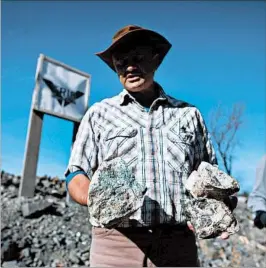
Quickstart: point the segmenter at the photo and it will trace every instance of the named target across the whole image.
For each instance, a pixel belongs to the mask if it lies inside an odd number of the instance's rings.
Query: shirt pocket
[[[137,159],[137,138],[138,130],[134,128],[128,127],[130,128],[117,128],[114,130],[108,132],[104,139],[104,149],[105,153],[104,157],[104,161],[109,161],[116,158],[122,158],[129,166],[133,164]]]
[[[166,151],[165,153],[167,157],[166,158],[166,162],[171,170],[184,173],[190,173],[192,170],[194,159],[195,138],[195,134],[191,132],[179,132],[168,131],[166,134]]]

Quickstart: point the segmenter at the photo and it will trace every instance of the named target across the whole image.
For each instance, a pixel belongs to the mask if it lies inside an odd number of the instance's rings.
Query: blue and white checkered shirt
[[[74,144],[66,174],[81,170],[85,172],[89,178],[93,181],[93,174],[102,163],[117,158],[122,158],[133,173],[137,181],[147,187],[143,207],[134,213],[130,218],[138,223],[133,226],[149,226],[166,223],[176,224],[185,222],[183,211],[184,200],[188,198],[184,186],[184,182],[203,160],[212,164],[218,164],[203,118],[197,108],[185,102],[177,100],[165,94],[162,88],[157,83],[157,88],[160,92],[160,97],[155,100],[148,111],[142,106],[125,90],[118,95],[95,104],[89,108],[82,121]],[[120,227],[127,227],[132,226],[133,221],[126,219],[121,223]]]

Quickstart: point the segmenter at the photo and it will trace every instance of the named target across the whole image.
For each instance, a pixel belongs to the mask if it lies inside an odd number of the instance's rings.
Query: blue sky
[[[2,1],[2,80],[2,101],[1,105],[2,127],[2,170],[21,175],[29,116],[37,59],[41,53],[88,73],[92,76],[91,96],[89,101],[90,105],[105,98],[119,93],[122,88],[114,72],[105,65],[94,53],[104,50],[111,42],[112,35],[120,28],[128,24],[136,24],[159,32],[169,39],[173,46],[157,73],[156,78],[168,94],[196,105],[202,113],[208,126],[210,111],[220,103],[228,109],[235,103],[239,102],[245,105],[244,123],[237,136],[242,145],[237,150],[232,174],[241,182],[242,190],[250,190],[254,182],[256,166],[265,151],[265,103],[266,99],[265,90],[265,46],[265,22],[266,4],[261,1],[168,1],[113,1],[101,2],[84,1],[78,2],[68,1]],[[69,159],[73,123],[49,116],[45,116],[44,120],[37,175],[56,175],[62,178]]]

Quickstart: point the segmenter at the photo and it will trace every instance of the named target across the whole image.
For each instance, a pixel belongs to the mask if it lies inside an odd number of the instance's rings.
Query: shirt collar
[[[159,97],[157,99],[163,100],[168,102],[170,105],[175,106],[177,105],[176,101],[167,95],[166,94],[161,86],[156,82],[155,81],[156,88],[159,92]],[[126,89],[122,89],[124,90],[120,93],[120,105],[127,104],[129,100],[134,100],[134,98]]]

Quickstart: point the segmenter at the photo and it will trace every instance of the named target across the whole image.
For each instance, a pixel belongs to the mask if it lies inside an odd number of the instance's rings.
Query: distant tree
[[[243,122],[242,119],[244,111],[244,105],[240,103],[235,103],[230,111],[227,110],[219,105],[215,110],[211,112],[210,121],[210,133],[212,137],[212,141],[214,142],[214,146],[216,147],[216,151],[219,155],[223,166],[224,166],[226,172],[230,175],[232,174],[232,166],[234,158],[234,153],[235,147],[240,143],[237,139],[237,133],[239,129]]]

